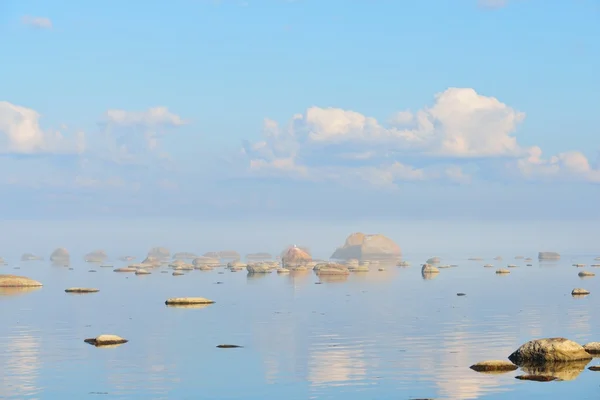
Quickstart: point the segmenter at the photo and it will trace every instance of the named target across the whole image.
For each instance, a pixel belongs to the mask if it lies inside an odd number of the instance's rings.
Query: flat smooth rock
[[[129,341],[116,335],[107,334],[103,334],[95,338],[85,339],[84,341],[89,344],[99,347],[100,346],[106,346],[123,344]]]
[[[39,287],[43,286],[42,283],[26,277],[13,275],[0,275],[0,287]]]
[[[138,270],[135,268],[128,267],[124,267],[122,268],[118,268],[112,271],[122,273],[134,273]]]
[[[77,293],[81,294],[88,293],[94,293],[99,292],[99,289],[93,288],[87,288],[76,287],[72,288],[69,288],[64,291],[67,293]]]
[[[482,372],[503,371],[501,372],[509,371],[513,371],[519,368],[511,362],[503,360],[489,360],[474,364],[469,368],[478,372]]]
[[[183,297],[181,298],[171,298],[165,301],[166,306],[167,305],[183,305],[204,304],[212,304],[216,303],[212,300],[200,297]]]

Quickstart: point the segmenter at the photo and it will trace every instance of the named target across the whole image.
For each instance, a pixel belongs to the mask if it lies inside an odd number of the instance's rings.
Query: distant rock
[[[135,268],[129,267],[124,267],[122,268],[118,268],[113,270],[113,272],[122,273],[134,273],[139,269]]]
[[[273,271],[272,270],[268,265],[264,264],[250,264],[246,266],[248,273],[254,274],[255,273],[270,273]]]
[[[143,266],[151,268],[152,267],[158,267],[162,265],[162,262],[167,260],[167,258],[160,258],[156,256],[150,255],[148,255],[141,263]]]
[[[0,275],[0,287],[6,288],[7,287],[19,288],[20,287],[39,287],[43,286],[42,283],[26,277],[11,275]]]
[[[600,355],[600,342],[591,342],[586,344],[582,347],[590,354],[597,355]]]
[[[383,235],[379,234],[368,235],[358,232],[350,235],[346,240],[344,245],[336,250],[331,257],[333,259],[345,260],[352,259],[366,260],[375,259],[395,259],[401,257],[401,249],[394,241]]]
[[[215,302],[211,300],[205,298],[199,297],[182,297],[180,298],[171,298],[165,301],[166,306],[167,305],[188,305],[209,304],[214,304]]]
[[[219,258],[214,258],[203,256],[201,257],[196,257],[192,262],[194,266],[210,265],[217,266],[221,264],[221,262]]]
[[[469,368],[478,372],[501,372],[514,371],[519,367],[508,361],[500,360],[489,360],[474,364]]]
[[[435,274],[439,274],[439,272],[440,272],[438,268],[430,264],[427,263],[423,265],[421,271],[422,275]]]
[[[135,273],[135,275],[148,275],[152,273],[144,269],[138,269]]]
[[[178,252],[173,255],[173,259],[178,260],[192,260],[198,257],[196,254],[188,252]]]
[[[516,258],[514,259],[519,260],[523,259],[526,257],[522,256],[519,255],[514,257]]]
[[[99,292],[99,289],[93,288],[87,288],[76,287],[72,288],[69,288],[64,291],[67,293],[73,293],[82,294],[91,293],[95,293]]]
[[[120,259],[118,260],[126,262],[130,262],[136,259],[135,258],[134,256],[123,256],[118,258]]]
[[[491,264],[485,264],[484,267],[486,268],[490,268],[494,266]]]
[[[483,258],[479,257],[472,257],[467,259],[469,260],[467,261],[483,261]]]
[[[201,265],[199,266],[195,266],[194,268],[201,271],[212,271],[214,268],[212,266],[206,265]]]
[[[218,259],[220,259],[220,255],[219,252],[208,252],[204,254],[203,253],[203,257],[213,258]]]
[[[595,276],[595,273],[588,271],[582,271],[578,273],[579,278],[580,277],[591,277]]]
[[[560,338],[549,338],[533,340],[524,344],[509,356],[510,361],[518,365],[530,363],[563,362],[585,360],[590,360],[592,357],[581,345],[568,339],[559,337]]]
[[[590,292],[588,290],[580,288],[576,288],[574,289],[573,289],[571,294],[574,296],[585,296],[590,294]]]
[[[285,274],[290,273],[290,270],[285,268],[279,268],[276,270],[278,274]]]
[[[108,257],[105,251],[103,250],[96,250],[85,255],[84,259],[86,262],[99,263],[105,261]]]
[[[496,274],[501,274],[499,275],[508,274],[512,273],[509,271],[511,270],[501,268],[496,270]]]
[[[500,256],[498,256],[494,258],[495,259],[493,260],[500,261],[504,259]]]
[[[246,260],[251,261],[263,261],[270,260],[273,258],[271,254],[263,252],[258,252],[260,253],[251,253],[246,255]]]
[[[70,261],[70,255],[68,251],[64,248],[58,248],[50,255],[50,260],[55,263],[63,263],[68,264]]]
[[[315,271],[318,276],[325,275],[349,275],[350,271],[345,265],[334,263],[328,263],[319,266]]]
[[[21,261],[38,261],[43,260],[43,257],[37,256],[33,254],[29,253],[24,253],[21,257]]]
[[[539,252],[538,257],[539,260],[560,260],[561,257],[559,253],[553,252]]]
[[[170,252],[167,248],[163,247],[153,247],[147,254],[148,258],[152,257],[153,258],[161,261],[165,261],[169,259],[170,259]]]
[[[436,257],[438,256],[430,258],[426,261],[426,264],[437,264],[441,263],[441,261],[440,257]]]
[[[115,335],[101,335],[97,337],[83,340],[87,343],[98,347],[101,346],[106,346],[123,344],[129,342],[127,340]]]
[[[225,250],[219,252],[219,258],[223,260],[239,260],[241,259],[241,255],[236,251],[232,250]]]
[[[287,267],[290,265],[298,265],[305,264],[311,261],[312,259],[311,255],[305,250],[296,246],[292,246],[283,252],[282,257],[283,266]]]
[[[402,267],[409,267],[411,265],[410,262],[406,261],[399,261],[397,264],[397,266]]]
[[[174,271],[172,274],[172,276],[180,276],[185,275],[185,273],[181,271]]]
[[[221,344],[223,345],[218,345],[215,347],[220,348],[228,349],[235,348],[242,348],[243,346],[227,344]]]
[[[586,264],[581,263],[577,263],[572,265],[575,267],[582,268],[586,266]]]

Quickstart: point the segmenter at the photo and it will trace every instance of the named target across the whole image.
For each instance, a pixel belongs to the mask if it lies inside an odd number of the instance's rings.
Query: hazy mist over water
[[[382,233],[399,244],[404,254],[430,256],[438,255],[489,256],[502,255],[506,257],[522,254],[534,257],[538,251],[557,251],[563,253],[591,254],[600,253],[600,244],[597,239],[600,222],[595,220],[553,221],[508,221],[440,220],[394,220],[374,219],[368,220],[286,219],[266,218],[259,219],[215,220],[169,219],[147,218],[132,219],[40,220],[20,220],[4,221],[0,236],[3,246],[0,255],[10,260],[27,251],[47,257],[56,247],[66,247],[76,260],[94,249],[105,249],[112,259],[128,253],[142,257],[152,246],[165,246],[173,252],[189,251],[201,254],[209,251],[236,250],[243,256],[248,253],[264,251],[277,255],[287,246],[294,244],[309,247],[314,257],[328,259],[336,248],[342,245],[351,232]]]

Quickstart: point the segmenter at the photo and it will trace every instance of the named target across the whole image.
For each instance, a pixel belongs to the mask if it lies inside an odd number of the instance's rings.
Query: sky
[[[4,219],[26,218],[167,217],[274,220],[285,217],[316,220],[391,219],[505,220],[600,219],[600,111],[600,3],[595,0],[224,0],[120,1],[0,0],[0,192],[0,216]]]

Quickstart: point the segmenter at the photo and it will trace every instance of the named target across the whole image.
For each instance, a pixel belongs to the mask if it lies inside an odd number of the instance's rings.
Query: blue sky
[[[567,203],[564,215],[600,215],[594,206],[600,180],[598,160],[600,115],[597,95],[600,91],[600,7],[598,1],[485,0],[294,0],[176,0],[168,2],[110,1],[7,0],[0,3],[0,77],[0,185],[7,199],[0,208],[2,215],[69,213],[141,214],[202,213],[210,215],[291,213],[316,216],[335,214],[351,217],[364,212],[365,204],[376,206],[380,213],[408,217],[411,213],[397,211],[395,204],[443,216],[503,214],[553,216]],[[495,207],[482,207],[478,198],[490,197]],[[582,198],[574,200],[565,193],[578,190]],[[429,207],[422,207],[424,195],[432,199]],[[341,211],[336,198],[348,199]]]

